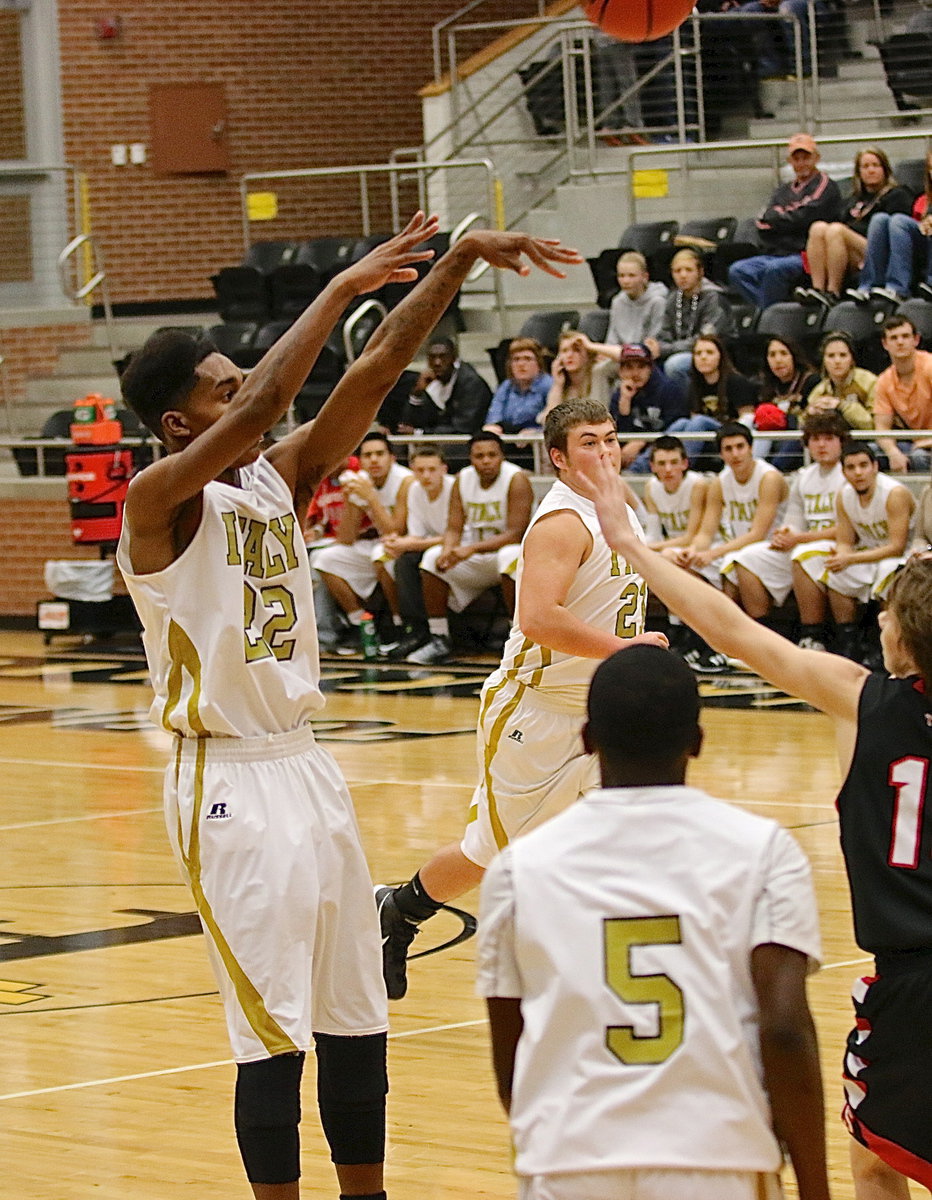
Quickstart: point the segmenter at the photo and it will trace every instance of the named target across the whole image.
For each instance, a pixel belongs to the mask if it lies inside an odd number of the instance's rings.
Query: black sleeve
[[[492,399],[492,390],[482,377],[468,364],[463,364],[460,369],[444,414],[436,427],[434,432],[473,434],[479,431]]]
[[[740,410],[757,406],[759,395],[759,385],[740,373],[735,373],[728,377],[726,384],[728,415],[730,419],[736,419]]]

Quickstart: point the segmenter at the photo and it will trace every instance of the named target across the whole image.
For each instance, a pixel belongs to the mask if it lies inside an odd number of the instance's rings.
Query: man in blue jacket
[[[621,435],[664,431],[674,420],[689,415],[685,389],[681,380],[666,375],[655,362],[648,346],[642,343],[629,343],[618,348],[618,363],[619,385],[612,393],[609,408]],[[646,474],[650,469],[645,440],[641,439],[622,442],[622,468]]]

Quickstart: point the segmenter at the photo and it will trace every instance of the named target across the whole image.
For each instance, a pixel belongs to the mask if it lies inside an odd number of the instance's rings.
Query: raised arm
[[[723,595],[644,546],[634,534],[627,516],[621,479],[604,459],[595,473],[595,483],[576,470],[567,482],[594,501],[607,543],[623,555],[667,607],[682,618],[718,651],[742,660],[767,681],[847,724],[842,755],[850,755],[860,693],[868,673],[865,668],[845,658],[802,649],[752,620]]]
[[[287,437],[268,455],[295,493],[299,506],[303,493],[312,491],[327,470],[353,450],[369,428],[386,394],[439,320],[475,262],[481,258],[497,268],[514,270],[522,276],[530,273],[528,262],[561,279],[565,275],[558,265],[582,262],[580,254],[552,239],[532,238],[525,234],[481,230],[468,232],[451,248],[418,285],[378,327],[360,357],[350,366],[314,422]]]

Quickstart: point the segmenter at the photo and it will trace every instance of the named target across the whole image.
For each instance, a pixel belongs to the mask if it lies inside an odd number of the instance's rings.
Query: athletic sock
[[[442,907],[442,903],[435,900],[429,896],[420,880],[418,872],[412,879],[395,890],[394,899],[396,906],[401,913],[410,920],[417,922],[425,920],[432,916]]]
[[[350,625],[358,628],[361,624],[365,610],[360,608],[346,614],[346,618]]]
[[[449,637],[449,622],[447,617],[441,617],[437,618],[429,618],[428,625],[431,635],[436,636]]]
[[[385,1190],[377,1193],[355,1194],[340,1194],[340,1200],[387,1200]]]
[[[800,640],[807,638],[820,642],[824,642],[824,630],[823,626],[820,622],[819,624],[800,624]]]

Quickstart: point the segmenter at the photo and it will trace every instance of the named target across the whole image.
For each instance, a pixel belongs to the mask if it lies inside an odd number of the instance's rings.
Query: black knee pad
[[[292,1182],[300,1177],[298,1124],[301,1118],[300,1087],[305,1055],[301,1053],[278,1055],[271,1058],[238,1065],[235,1099],[235,1124],[237,1139],[249,1183],[278,1184]]]
[[[318,1099],[321,1121],[331,1152],[332,1161],[342,1165],[383,1162],[385,1137],[385,1099],[388,1089],[386,1062],[387,1037],[385,1033],[355,1037],[346,1037],[315,1033],[315,1046],[318,1062]]]

